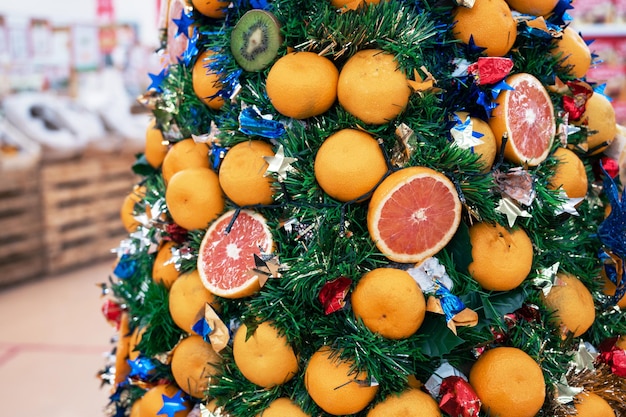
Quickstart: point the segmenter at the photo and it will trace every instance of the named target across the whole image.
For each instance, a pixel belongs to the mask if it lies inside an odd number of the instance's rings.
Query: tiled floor
[[[100,309],[103,300],[97,284],[106,281],[111,271],[111,262],[106,262],[60,275],[48,277],[5,289],[0,292],[0,415],[10,417],[101,417],[109,395],[108,387],[101,388],[97,374],[105,362],[105,355],[111,348],[109,341],[115,330],[105,321]]]

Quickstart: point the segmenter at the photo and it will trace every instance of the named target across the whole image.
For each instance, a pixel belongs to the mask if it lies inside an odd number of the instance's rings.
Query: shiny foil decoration
[[[450,416],[467,417],[478,417],[481,406],[481,402],[476,393],[469,383],[461,377],[457,376],[449,376],[443,380],[439,392],[441,396],[439,403],[439,408]]]
[[[335,279],[324,284],[319,294],[318,299],[323,305],[325,314],[328,315],[345,307],[345,299],[352,283],[352,280],[344,276]]]
[[[513,62],[510,58],[496,57],[479,57],[476,63],[469,65],[468,69],[468,73],[474,76],[475,82],[479,85],[484,85],[495,84],[499,82],[509,75],[513,67]]]

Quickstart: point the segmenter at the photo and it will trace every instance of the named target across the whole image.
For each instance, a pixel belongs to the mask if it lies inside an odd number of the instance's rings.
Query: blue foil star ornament
[[[462,149],[469,149],[484,143],[480,138],[485,135],[473,130],[473,123],[469,114],[463,122],[455,113],[453,116],[455,125],[449,130],[455,144]]]
[[[181,34],[189,38],[189,28],[194,22],[190,13],[185,12],[185,10],[181,10],[181,15],[179,19],[171,19],[177,27],[177,32],[175,36],[177,37],[181,35]]]
[[[278,138],[284,134],[286,130],[282,123],[264,117],[253,107],[244,107],[240,113],[239,117],[240,131],[248,135],[254,135],[272,139]]]
[[[604,190],[611,207],[611,211],[609,214],[599,226],[598,233],[601,242],[604,246],[623,260],[626,259],[626,193],[622,193],[621,200],[619,197],[618,188],[614,181],[601,164],[600,165],[604,175]]]
[[[158,411],[157,415],[165,415],[169,417],[175,417],[175,414],[179,411],[187,410],[188,407],[185,404],[186,400],[183,397],[183,391],[179,389],[174,395],[173,397],[169,397],[165,394],[162,394],[163,402],[163,407]]]
[[[123,279],[127,279],[133,276],[137,269],[137,264],[135,260],[131,259],[129,255],[123,254],[119,260],[113,272],[118,278]]]
[[[206,317],[203,317],[195,323],[192,327],[193,332],[194,332],[199,335],[207,342],[209,342],[209,336],[212,332],[213,330],[205,318]]]
[[[178,58],[180,63],[189,66],[192,60],[199,54],[199,50],[197,46],[197,43],[199,39],[199,34],[198,32],[194,27],[192,35],[188,40],[186,49],[182,55],[182,58]]]
[[[162,92],[161,84],[162,84],[167,75],[167,72],[165,68],[161,70],[159,74],[155,74],[149,73],[148,76],[150,77],[151,81],[150,85],[147,88],[147,90],[154,90],[158,92]]]
[[[146,380],[150,377],[154,370],[155,366],[151,359],[146,357],[141,356],[134,360],[127,360],[127,362],[130,366],[131,369],[128,376],[137,378],[141,380]]]

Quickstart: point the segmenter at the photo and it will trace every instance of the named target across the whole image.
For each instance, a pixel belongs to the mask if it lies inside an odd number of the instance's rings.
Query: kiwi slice
[[[264,10],[254,9],[245,13],[236,24],[232,31],[230,44],[232,53],[236,61],[244,70],[252,72],[261,70],[265,68],[274,60],[283,41],[280,31],[280,24],[273,14]]]

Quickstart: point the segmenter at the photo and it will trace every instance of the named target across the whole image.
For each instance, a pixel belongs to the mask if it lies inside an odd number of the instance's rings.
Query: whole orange
[[[614,417],[616,413],[606,400],[592,392],[583,391],[583,392],[575,396],[574,400],[574,404],[576,411],[576,417]]]
[[[390,339],[404,339],[415,333],[421,325],[425,317],[426,305],[424,296],[419,286],[407,271],[393,268],[377,268],[366,273],[359,280],[351,296],[352,309],[357,318],[363,320],[366,327],[372,331]]]
[[[555,40],[556,47],[550,52],[562,60],[561,65],[566,68],[570,74],[576,78],[583,78],[591,66],[592,60],[591,51],[581,36],[572,28],[569,26],[562,31],[562,37]]]
[[[175,265],[171,260],[173,255],[172,251],[177,245],[171,241],[164,241],[159,248],[155,257],[152,269],[152,278],[155,283],[163,284],[168,290],[178,277],[180,274]]]
[[[168,151],[168,144],[164,138],[161,130],[156,127],[156,120],[152,118],[146,130],[144,156],[149,165],[155,168],[160,167],[164,158]]]
[[[332,5],[338,8],[345,8],[349,10],[355,10],[359,7],[363,5],[370,4],[380,4],[381,0],[330,0]],[[389,1],[387,0],[382,0],[383,1]]]
[[[271,204],[273,200],[273,178],[265,173],[269,165],[264,158],[274,156],[272,145],[260,140],[251,140],[237,144],[228,150],[220,166],[219,173],[219,183],[227,197],[239,206],[262,204]]]
[[[441,411],[436,400],[428,394],[418,389],[409,389],[397,395],[393,394],[388,395],[382,402],[378,403],[368,412],[366,417],[404,417],[409,416],[432,417],[441,417]]]
[[[132,233],[138,228],[140,224],[134,216],[136,204],[140,203],[146,195],[146,186],[135,186],[131,192],[124,198],[120,212],[120,217],[127,232]]]
[[[272,104],[278,112],[288,117],[299,119],[304,119],[325,113],[335,103],[337,95],[337,85],[339,73],[333,62],[326,58],[312,52],[293,52],[285,55],[277,60],[271,68],[267,76],[266,85],[267,94]]]
[[[354,365],[353,361],[342,361],[337,357],[338,353],[328,346],[323,346],[310,357],[305,373],[304,380],[307,391],[316,404],[329,414],[338,415],[354,414],[364,409],[374,398],[378,390],[378,385],[367,385],[369,376],[366,372],[353,372]]]
[[[192,83],[193,89],[198,98],[206,104],[210,109],[218,110],[224,105],[224,98],[217,94],[222,90],[222,85],[219,73],[209,68],[208,66],[212,60],[211,56],[215,55],[215,51],[207,50],[199,55],[192,69]]]
[[[534,417],[543,405],[546,393],[546,388],[542,370],[535,360],[522,350],[514,347],[497,347],[486,351],[480,356],[470,370],[469,381],[482,403],[481,409],[485,413],[493,416],[520,417]]]
[[[260,386],[268,388],[285,383],[294,377],[298,371],[298,361],[293,349],[288,343],[286,337],[280,334],[276,328],[269,322],[264,322],[258,325],[252,334],[248,335],[248,328],[244,323],[238,328],[233,340],[233,356],[238,368],[247,379]]]
[[[328,137],[321,145],[316,155],[314,163],[315,178],[322,189],[329,195],[337,200],[345,202],[363,198],[365,194],[373,190],[387,172],[388,168],[382,151],[376,139],[364,131],[353,129],[342,129]]]
[[[193,334],[185,338],[173,349],[171,357],[171,371],[174,378],[179,387],[188,394],[193,397],[202,399],[206,397],[206,393],[208,386],[220,372],[221,357],[213,349],[210,343],[205,342],[201,336]]]
[[[471,247],[472,261],[468,267],[469,273],[484,289],[494,291],[509,291],[519,286],[531,271],[533,256],[533,248],[531,240],[523,229],[510,230],[496,223],[492,224],[483,222],[472,225],[469,229]]]
[[[489,56],[505,56],[510,50],[517,39],[517,24],[507,3],[503,0],[476,0],[473,7],[469,8],[461,6],[457,6],[452,13],[455,23],[452,30],[455,38],[468,45],[471,37],[476,46],[486,48],[484,53]]]
[[[379,49],[366,49],[355,53],[344,65],[340,72],[337,89],[338,100],[342,107],[351,114],[366,123],[377,125],[388,123],[401,113],[408,103],[411,92],[405,73],[400,69],[393,55]]]
[[[192,328],[204,315],[206,303],[210,305],[215,309],[219,307],[215,296],[205,288],[200,278],[198,270],[182,274],[172,283],[169,293],[169,308],[170,314],[175,324],[180,328],[189,333],[193,332]]]
[[[573,333],[574,337],[578,337],[587,331],[591,326],[595,320],[595,309],[593,296],[583,283],[579,279],[573,275],[565,273],[558,273],[556,281],[547,296],[543,297],[545,304],[550,310],[554,311],[553,320],[560,328],[564,338],[569,331]]]
[[[524,14],[528,14],[536,16],[543,16],[548,14],[554,9],[558,2],[558,0],[506,0],[512,9]]]
[[[231,1],[205,0],[191,0],[193,7],[200,13],[204,15],[212,18],[219,19],[225,17],[227,7],[230,5]]]
[[[552,156],[559,161],[553,175],[550,179],[549,186],[550,189],[557,189],[561,186],[569,198],[581,198],[586,196],[588,188],[588,180],[584,164],[580,158],[572,151],[566,148],[559,147]]]
[[[139,417],[156,417],[164,414],[160,413],[164,406],[164,397],[173,398],[179,393],[180,388],[173,384],[161,384],[149,389],[141,398],[141,405],[139,408]],[[188,401],[184,401],[182,404],[185,408],[174,413],[172,417],[186,417],[191,409],[191,405]]]
[[[310,415],[305,413],[298,405],[288,398],[282,397],[271,402],[268,407],[255,417],[310,417]]]
[[[480,155],[479,162],[482,166],[482,172],[488,172],[494,163],[497,151],[497,142],[491,128],[487,122],[477,117],[471,116],[470,120],[472,124],[472,130],[482,135],[479,139],[482,143],[473,147],[472,150],[475,154]],[[467,112],[456,112],[456,114],[463,123],[469,115]]]
[[[173,175],[179,171],[187,168],[200,167],[209,168],[209,146],[205,143],[196,143],[192,138],[180,140],[171,146],[163,160],[162,167],[162,175],[166,185]]]
[[[616,123],[616,117],[614,108],[608,98],[602,94],[598,93],[593,93],[591,97],[587,100],[585,110],[580,119],[576,121],[571,122],[576,125],[586,125],[589,134],[587,138],[587,144],[589,155],[595,155],[604,151],[614,140],[618,131]]]

